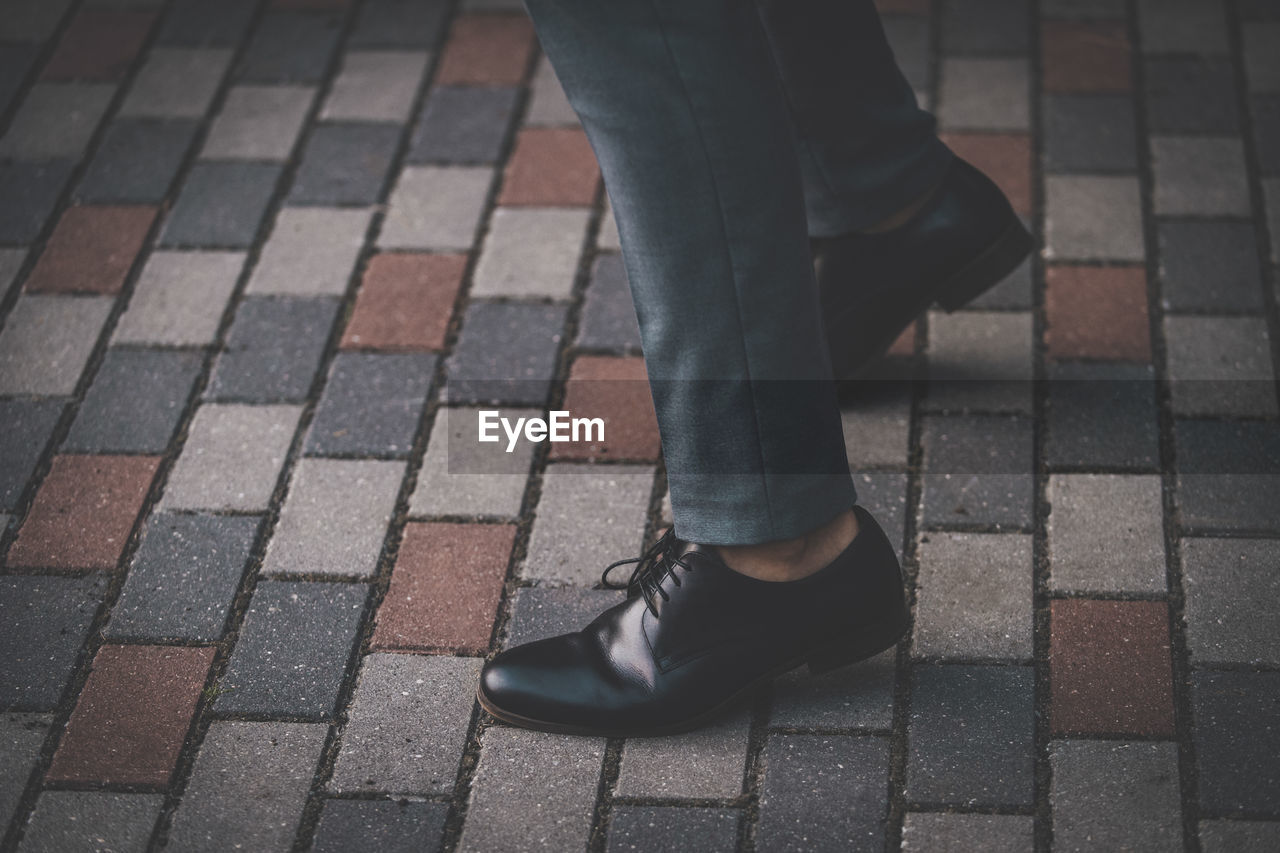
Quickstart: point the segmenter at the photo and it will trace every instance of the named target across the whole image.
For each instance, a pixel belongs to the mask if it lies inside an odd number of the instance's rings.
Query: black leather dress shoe
[[[807,663],[811,671],[822,671],[870,657],[894,645],[908,628],[904,586],[897,558],[882,529],[864,509],[855,507],[861,530],[849,547],[829,565],[802,580],[783,582],[760,581],[730,570],[711,550],[679,541],[670,532],[638,560],[629,582],[627,599],[606,611],[579,632],[528,643],[500,653],[484,667],[477,692],[481,706],[499,721],[551,732],[625,737],[669,734],[694,728],[720,715],[776,676]]]
[[[824,323],[835,378],[851,380],[882,355],[915,318],[935,302],[948,312],[960,308],[1002,280],[1030,253],[1034,241],[999,188],[977,168],[956,156],[944,178],[923,207],[903,225],[882,233],[853,233],[811,241]]]

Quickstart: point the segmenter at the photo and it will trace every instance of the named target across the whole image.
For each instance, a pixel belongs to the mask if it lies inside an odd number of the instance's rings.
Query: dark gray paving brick
[[[20,244],[32,242],[38,236],[75,164],[66,160],[55,160],[37,163],[0,161],[0,244]]]
[[[879,471],[859,471],[855,468],[853,475],[857,496],[857,502],[871,513],[884,530],[897,555],[901,560],[905,529],[907,476],[902,473]]]
[[[1175,421],[1175,442],[1178,471],[1178,502],[1184,530],[1198,531],[1218,529],[1275,530],[1280,526],[1280,428],[1273,422],[1229,422],[1190,419]]]
[[[289,196],[291,203],[336,205],[371,204],[377,202],[399,139],[400,127],[394,124],[372,123],[335,123],[318,124],[307,139]]]
[[[76,663],[78,652],[106,588],[105,577],[96,574],[80,577],[28,576],[15,575],[0,579],[0,648],[8,650],[0,659],[0,710],[42,711],[54,708]]]
[[[1242,141],[1237,137],[1176,136],[1159,136],[1150,138],[1151,157],[1154,180],[1153,206],[1157,215],[1218,216],[1251,216],[1252,208]]]
[[[951,813],[910,812],[903,818],[902,853],[957,853],[980,850],[984,853],[1022,853],[1034,849],[1034,819],[1030,816]]]
[[[0,44],[0,114],[8,109],[19,90],[24,79],[39,54],[39,45],[13,42]]]
[[[54,398],[34,399],[0,399],[0,434],[5,437],[0,443],[0,510],[9,511],[15,509],[22,492],[42,453],[65,406],[64,400]]]
[[[330,799],[326,801],[314,837],[313,853],[344,853],[364,849],[376,850],[380,853],[417,853],[438,848],[449,804],[436,802],[384,801]]]
[[[6,826],[23,793],[30,774],[39,758],[42,743],[47,735],[52,719],[51,715],[37,714],[1,713],[0,718],[0,766],[6,767],[6,772],[0,778],[0,821]]]
[[[1050,799],[1053,815],[1054,849],[1075,851],[1098,850],[1174,850],[1182,846],[1182,832],[1177,745],[1171,742],[1128,742],[1109,740],[1061,740],[1052,742],[1049,749],[1052,772]]]
[[[119,119],[109,126],[74,194],[78,200],[91,203],[152,203],[161,201],[165,196],[195,135],[196,125],[195,121],[177,120]]]
[[[909,801],[935,804],[1029,806],[1033,800],[1034,754],[1034,672],[1030,666],[918,665],[913,669],[911,712],[909,725],[906,794]]]
[[[1062,95],[1045,95],[1042,104],[1042,118],[1044,133],[1044,168],[1053,173],[1082,173],[1131,172],[1137,169],[1137,151],[1133,101],[1126,95]]]
[[[1234,68],[1228,57],[1203,57],[1147,59],[1145,66],[1145,82],[1148,131],[1152,133],[1214,133],[1235,135],[1240,126],[1234,82]]]
[[[195,165],[189,173],[167,221],[160,242],[167,247],[177,246],[239,248],[246,247],[252,243],[281,172],[281,166],[262,163],[202,162]]]
[[[1028,51],[1029,17],[1030,10],[1027,4],[1018,0],[948,0],[943,6],[942,37],[942,50],[947,54],[975,53],[979,54],[1024,53]]]
[[[603,253],[597,257],[592,269],[590,284],[587,290],[577,342],[579,347],[617,352],[639,352],[641,344],[637,319],[620,253]]]
[[[157,40],[161,44],[191,46],[229,46],[238,43],[248,26],[258,4],[257,0],[220,0],[215,5],[203,0],[173,0],[163,20]]]
[[[446,365],[447,392],[450,403],[497,403],[542,405],[548,393],[567,310],[561,305],[472,302],[465,314],[460,338]]]
[[[122,793],[95,791],[45,791],[39,797],[18,849],[22,853],[51,853],[55,851],[111,851],[115,853],[141,853],[146,850],[165,797],[160,794]]]
[[[261,82],[318,82],[323,76],[339,37],[342,19],[341,14],[275,10],[267,12],[258,24],[236,71],[237,79]]]
[[[1162,283],[1161,300],[1167,311],[1261,312],[1263,305],[1263,288],[1254,226],[1250,223],[1232,222],[1165,222],[1158,224],[1159,268]]]
[[[1166,369],[1174,413],[1185,416],[1226,415],[1241,417],[1275,417],[1278,413],[1275,380],[1266,320],[1262,317],[1183,316],[1167,315],[1163,322],[1166,344]]]
[[[605,610],[622,602],[624,598],[615,591],[567,587],[536,587],[518,589],[515,594],[511,618],[504,647],[508,648],[545,638],[578,631]]]
[[[888,730],[892,724],[896,649],[890,649],[872,658],[819,675],[811,675],[806,668],[793,671],[774,682],[769,724],[774,727],[806,729],[847,729]]]
[[[1275,629],[1275,602],[1280,599],[1280,539],[1228,539],[1190,538],[1182,540],[1183,577],[1186,594],[1184,614],[1188,648],[1195,666],[1231,665],[1238,664],[1274,667],[1280,666],[1280,636]]]
[[[306,440],[305,452],[312,455],[356,454],[404,457],[408,455],[428,394],[435,370],[437,355],[424,353],[387,354],[344,352],[336,356]]]
[[[1159,464],[1154,373],[1149,366],[1141,365],[1097,363],[1058,363],[1049,366],[1049,400],[1045,446],[1048,464],[1055,468],[1111,468],[1155,471]]]
[[[1198,829],[1202,853],[1271,853],[1280,847],[1280,822],[1273,821],[1221,820],[1200,821]]]
[[[347,41],[350,47],[408,47],[419,48],[432,45],[437,41],[444,19],[450,8],[450,4],[441,2],[424,2],[420,0],[370,0],[362,5],[355,27]]]
[[[726,717],[722,717],[710,725],[681,734],[657,738],[632,738],[624,746],[616,791],[619,797],[667,799],[733,799],[742,793],[751,719],[746,709],[740,709]]]
[[[738,848],[738,832],[740,813],[734,809],[688,808],[664,806],[615,806],[610,821],[606,853],[631,853],[636,850],[645,853],[681,853],[694,850],[704,853],[730,853]]]
[[[1259,95],[1252,98],[1252,110],[1254,126],[1255,146],[1261,172],[1267,175],[1280,174],[1280,95]]]
[[[882,17],[881,22],[897,65],[916,92],[929,89],[929,80],[931,45],[930,19],[923,16],[887,15]]]
[[[147,519],[140,543],[129,570],[119,599],[114,607],[105,632],[113,638],[174,639],[211,642],[221,638],[228,613],[250,556],[250,551],[261,522],[261,516],[196,514],[157,512]]]
[[[338,310],[339,300],[329,297],[267,297],[246,297],[237,310],[226,339],[226,347],[218,356],[205,393],[206,399],[254,402],[299,401],[305,398],[312,383]]]
[[[221,712],[287,715],[328,720],[333,713],[347,660],[355,641],[368,590],[367,585],[312,582],[262,581],[257,585],[228,666],[215,707]]]
[[[409,163],[488,163],[498,160],[514,110],[517,89],[505,87],[438,86],[430,91],[417,124],[414,129],[407,158]]]
[[[64,444],[64,451],[162,453],[168,446],[203,363],[203,353],[189,350],[161,350],[112,347],[107,352],[92,382]]]
[[[769,738],[764,753],[764,775],[757,840],[758,849],[784,851],[819,850],[882,850],[888,801],[889,746],[887,738],[874,736],[774,735]]]
[[[1200,671],[1192,674],[1192,694],[1199,800],[1207,818],[1242,812],[1280,813],[1280,672],[1228,672]]]
[[[975,416],[933,416],[925,418],[923,436],[925,459],[923,517],[926,526],[989,526],[1020,528],[1032,523],[1032,423],[1028,418],[1017,416]]]
[[[1033,284],[1032,257],[1028,256],[1021,264],[996,285],[967,304],[966,308],[975,311],[1008,310],[1030,310],[1033,306],[1032,288]],[[1021,216],[1022,221],[1032,230],[1032,226],[1027,216]]]

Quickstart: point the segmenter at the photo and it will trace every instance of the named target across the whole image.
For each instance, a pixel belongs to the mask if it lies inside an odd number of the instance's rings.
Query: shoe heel
[[[1034,248],[1034,239],[1015,215],[1009,226],[994,243],[967,267],[956,274],[941,288],[935,298],[936,303],[947,312],[952,312],[964,306],[992,287],[999,283],[1021,263]]]
[[[887,619],[825,644],[811,652],[806,661],[810,674],[819,674],[861,661],[894,646],[906,633],[908,626],[907,614],[905,608]]]

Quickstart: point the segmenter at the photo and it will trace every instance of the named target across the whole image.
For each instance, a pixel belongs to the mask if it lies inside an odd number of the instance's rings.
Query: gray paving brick
[[[1270,21],[1248,22],[1242,26],[1244,52],[1244,63],[1249,91],[1271,93],[1280,92],[1280,62],[1277,62],[1275,46],[1280,39],[1280,22]]]
[[[888,730],[892,725],[896,649],[890,649],[867,660],[818,675],[812,675],[805,669],[795,670],[774,682],[769,724],[774,727],[806,729],[847,729]]]
[[[23,490],[43,452],[64,409],[66,401],[54,399],[0,399],[0,432],[6,439],[0,443],[0,510],[16,509]]]
[[[306,397],[311,386],[339,307],[339,300],[329,297],[256,296],[245,298],[239,306],[227,335],[225,348],[219,353],[205,393],[206,399],[252,402],[300,401]]]
[[[1234,70],[1229,59],[1208,57],[1150,58],[1145,64],[1145,76],[1147,128],[1150,134],[1201,133],[1238,134],[1240,125],[1235,92]]]
[[[855,471],[853,475],[857,496],[857,502],[871,513],[884,530],[900,560],[905,528],[907,485],[906,473],[875,471]]]
[[[622,602],[624,598],[615,590],[598,590],[568,587],[528,587],[516,589],[504,649],[545,638],[578,631],[584,627],[605,610]]]
[[[429,353],[404,353],[392,354],[341,352],[335,358],[306,440],[305,451],[313,455],[354,454],[390,456],[402,459],[408,455],[426,402],[435,370],[437,356]]]
[[[507,453],[504,444],[482,444],[477,440],[479,408],[440,408],[437,413],[410,503],[410,516],[481,516],[514,519],[519,515],[535,446],[527,441],[519,441],[511,453]],[[510,419],[539,416],[536,410],[503,410],[503,416]]]
[[[281,172],[280,166],[262,163],[204,162],[195,165],[189,173],[168,218],[160,242],[164,247],[240,248],[249,246],[253,241]]]
[[[945,853],[949,851],[982,850],[988,853],[1023,853],[1034,848],[1034,818],[1029,816],[950,813],[907,812],[904,819],[902,834],[902,853]]]
[[[1280,807],[1280,672],[1228,672],[1198,671],[1191,674],[1194,734],[1199,802],[1203,816],[1219,816],[1242,812],[1275,814]]]
[[[407,47],[416,49],[434,44],[440,35],[445,17],[451,9],[446,3],[424,3],[419,0],[369,0],[361,6],[356,24],[348,39],[348,45],[363,47]]]
[[[437,848],[441,840],[449,804],[439,802],[383,801],[328,799],[325,803],[315,834],[312,850],[316,853],[341,853],[368,848],[384,853],[416,853]]]
[[[204,354],[187,350],[157,350],[114,347],[108,349],[79,410],[63,446],[64,451],[163,453],[167,448],[202,366]]]
[[[639,328],[624,268],[619,253],[601,253],[593,263],[589,287],[586,292],[578,334],[577,345],[581,348],[605,350],[611,352],[638,352],[641,346]]]
[[[1028,312],[994,312],[966,311],[953,313],[931,312],[929,316],[929,385],[926,406],[933,411],[1030,412],[1032,405],[1032,315]]]
[[[922,16],[886,15],[880,19],[897,65],[912,87],[917,90],[930,88],[931,36],[930,19]]]
[[[1277,414],[1277,403],[1269,337],[1265,319],[1258,317],[1238,318],[1165,316],[1164,325],[1167,348],[1167,369],[1174,412],[1183,415],[1224,414],[1239,416],[1273,416]]]
[[[1280,432],[1272,422],[1230,422],[1188,419],[1175,422],[1175,448],[1178,470],[1178,502],[1183,530],[1200,532],[1225,529],[1246,530],[1277,530],[1280,514]]]
[[[1030,526],[1032,519],[1032,425],[1029,419],[1016,416],[975,415],[971,416],[930,416],[925,419],[922,439],[925,455],[923,518],[925,527],[990,525],[1016,528]]]
[[[567,300],[571,295],[590,212],[585,209],[498,208],[494,213],[474,275],[471,294],[477,296],[542,297]]]
[[[8,770],[0,780],[0,820],[7,825],[23,793],[31,772],[39,758],[40,750],[52,721],[52,715],[36,714],[2,713],[0,717],[0,761]]]
[[[1024,59],[950,58],[942,60],[939,102],[937,113],[941,126],[946,130],[991,130],[1024,131],[1030,129],[1028,62]]]
[[[215,48],[178,48],[158,47],[151,50],[144,66],[139,70],[119,111],[124,117],[176,117],[198,119],[204,115],[231,60],[231,50]]]
[[[539,59],[532,81],[530,101],[524,117],[524,123],[528,126],[575,126],[579,124],[578,118],[567,98],[550,62],[544,56]]]
[[[341,295],[345,293],[364,241],[364,236],[373,215],[373,209],[346,209],[311,207],[287,207],[281,209],[246,288],[246,293],[269,293],[303,295]]]
[[[69,395],[73,392],[111,309],[113,297],[23,294],[16,301],[0,333],[0,394]]]
[[[606,197],[604,212],[597,235],[597,248],[602,251],[620,251],[620,236],[618,232],[616,221],[613,211],[611,200]]]
[[[0,248],[0,290],[7,291],[10,285],[15,281],[27,254],[27,250],[24,246],[16,248]]]
[[[617,560],[640,555],[653,474],[650,468],[634,466],[581,466],[557,464],[548,466],[543,478],[541,495],[522,574],[524,578],[590,587],[597,582],[605,566]]]
[[[103,576],[96,574],[79,577],[31,576],[11,575],[0,579],[0,645],[8,651],[0,659],[0,710],[44,711],[54,708],[76,664],[80,647],[86,638],[90,624],[106,590],[107,583]]]
[[[1026,53],[1028,49],[1028,35],[1031,30],[1027,5],[1016,0],[949,0],[944,6],[942,49],[945,54],[975,53],[979,54]]]
[[[429,57],[425,51],[383,51],[350,51],[344,57],[342,66],[332,85],[319,117],[325,120],[381,121],[400,123],[406,122]]]
[[[14,43],[10,42],[0,45],[0,112],[7,111],[10,105],[14,103],[21,89],[21,85],[39,55],[38,46],[34,44]]]
[[[911,401],[911,390],[909,384],[894,382],[869,382],[859,389],[855,398],[842,400],[841,416],[846,452],[852,470],[861,471],[872,468],[905,468],[907,464]]]
[[[36,83],[30,89],[0,141],[0,158],[41,161],[62,158],[78,159],[95,131],[114,93],[114,86],[106,84],[64,83]]]
[[[217,509],[259,511],[266,509],[277,480],[301,413],[301,405],[257,405],[204,403],[198,408],[188,430],[186,442],[170,474],[161,503],[167,509]]]
[[[300,86],[238,85],[229,89],[220,111],[211,126],[201,152],[202,158],[211,159],[284,160],[290,155],[316,92],[314,87]]]
[[[157,41],[162,44],[193,46],[232,45],[237,44],[248,27],[257,4],[254,0],[222,0],[215,6],[211,6],[204,0],[173,0],[162,22]]]
[[[1144,742],[1061,740],[1051,743],[1049,750],[1053,776],[1050,794],[1053,817],[1055,850],[1078,851],[1105,849],[1173,849],[1182,845],[1182,834],[1177,745],[1170,742]]]
[[[205,345],[213,343],[223,314],[245,261],[245,253],[220,251],[155,251],[149,257],[136,283],[126,308],[119,318],[112,339],[113,344],[141,343],[180,346]]]
[[[660,738],[634,738],[627,741],[623,751],[616,792],[617,796],[662,799],[732,799],[741,794],[747,755],[750,715],[744,708],[705,727],[684,734]]]
[[[214,721],[203,739],[186,791],[173,818],[167,846],[197,853],[242,849],[260,851],[289,851],[326,738],[327,727],[320,724],[267,722]]]
[[[323,77],[339,37],[342,19],[340,14],[284,10],[271,10],[262,17],[236,71],[237,79],[262,82],[292,82],[315,83]]]
[[[83,178],[73,194],[78,200],[90,203],[158,203],[165,197],[195,135],[196,123],[187,120],[157,121],[134,119],[120,119],[110,124]]]
[[[39,851],[119,851],[125,853],[145,851],[165,798],[160,794],[120,793],[97,791],[63,791],[49,790],[43,792],[37,801],[18,850],[27,853]]]
[[[1133,101],[1126,95],[1074,95],[1056,94],[1043,97],[1041,111],[1044,140],[1044,169],[1052,173],[1116,173],[1135,172],[1137,168],[1137,148]]]
[[[906,794],[909,801],[974,806],[1030,806],[1033,800],[1034,760],[1034,673],[1030,666],[947,665],[918,665],[913,668],[908,743]]]
[[[23,41],[43,41],[53,33],[70,4],[70,0],[15,0],[7,4],[5,17],[0,24],[0,36],[6,40]]]
[[[317,125],[311,132],[305,144],[289,198],[296,204],[359,205],[373,204],[378,201],[399,139],[400,129],[397,125],[378,123],[335,122]]]
[[[1183,582],[1186,595],[1184,609],[1188,650],[1195,665],[1236,664],[1275,666],[1280,663],[1280,639],[1274,630],[1274,603],[1280,590],[1280,579],[1275,570],[1280,563],[1280,541],[1259,539],[1193,539],[1182,539]]]
[[[1280,847],[1280,822],[1269,821],[1217,820],[1208,820],[1199,822],[1199,839],[1203,853],[1266,853]]]
[[[1155,137],[1150,140],[1155,185],[1154,208],[1157,215],[1250,216],[1252,210],[1242,146],[1239,138]]]
[[[373,654],[364,658],[330,787],[337,792],[379,791],[402,795],[452,793],[474,703],[474,690],[483,661],[477,658],[396,654]]]
[[[214,706],[219,712],[279,715],[323,720],[332,718],[348,658],[355,642],[368,591],[365,584],[278,581],[266,580],[257,583],[226,672],[218,684],[221,689]]]
[[[887,738],[772,734],[764,750],[764,776],[756,845],[763,850],[880,850],[884,843],[888,798],[889,745]]]
[[[39,163],[0,161],[0,242],[13,244],[33,242],[40,233],[74,167],[74,162],[65,159]]]
[[[1265,175],[1274,175],[1280,173],[1280,95],[1254,95],[1251,100],[1255,149],[1261,173]]]
[[[263,573],[304,573],[372,576],[376,570],[387,527],[390,522],[405,467],[401,462],[305,458],[299,461],[263,562]]]
[[[446,364],[447,395],[450,403],[498,403],[541,406],[547,398],[566,315],[564,306],[473,301],[464,314],[460,339]]]
[[[1219,222],[1159,222],[1157,231],[1160,255],[1161,301],[1166,310],[1183,311],[1260,312],[1263,302],[1262,280],[1254,227],[1251,223]]]
[[[1150,366],[1113,363],[1061,363],[1049,365],[1049,403],[1045,444],[1047,461],[1051,467],[1100,468],[1155,470],[1159,463],[1154,371]]]
[[[442,167],[419,166],[403,168],[390,198],[388,211],[376,243],[384,249],[417,249],[466,251],[470,249],[480,222],[495,171],[487,167]]]
[[[621,805],[614,807],[610,821],[606,849],[607,853],[622,853],[626,851],[646,851],[650,853],[679,853],[686,850],[704,851],[708,853],[730,853],[738,848],[738,828],[741,817],[736,809],[695,808],[664,806],[633,806]]]
[[[1183,53],[1202,54],[1227,52],[1226,20],[1222,0],[1140,0],[1137,4],[1141,47],[1145,53]]]
[[[1047,176],[1045,180],[1046,192],[1046,257],[1056,260],[1092,260],[1143,261],[1144,251],[1139,187],[1136,177],[1106,176]]]
[[[1049,586],[1060,591],[1165,593],[1166,577],[1161,478],[1157,475],[1055,474],[1050,477],[1047,494],[1051,509],[1047,524],[1050,559]]]
[[[250,552],[261,523],[261,517],[159,512],[148,517],[139,546],[105,632],[112,638],[177,639],[196,641],[216,641],[222,637],[227,615],[250,557]]]
[[[564,851],[586,849],[605,745],[602,739],[559,735],[495,726],[485,731],[480,759],[471,791],[471,802],[459,846],[459,851],[522,850]],[[547,767],[556,767],[554,782],[547,777]]]
[[[1034,307],[1032,294],[1033,282],[1032,257],[1028,256],[1024,261],[996,285],[970,302],[965,308],[976,311],[1007,310],[1027,311]],[[1034,231],[1034,226],[1028,216],[1019,216],[1029,230]]]
[[[516,88],[502,87],[438,86],[431,89],[413,133],[407,157],[409,163],[490,163],[498,160],[513,115],[517,92]]]

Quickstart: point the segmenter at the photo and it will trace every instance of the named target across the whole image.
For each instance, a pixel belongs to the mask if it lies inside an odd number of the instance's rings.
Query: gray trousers
[[[750,544],[800,536],[856,502],[823,333],[808,239],[872,226],[937,184],[951,157],[895,64],[871,0],[525,0],[537,34],[595,150],[616,215],[668,472],[677,536],[704,544]]]

